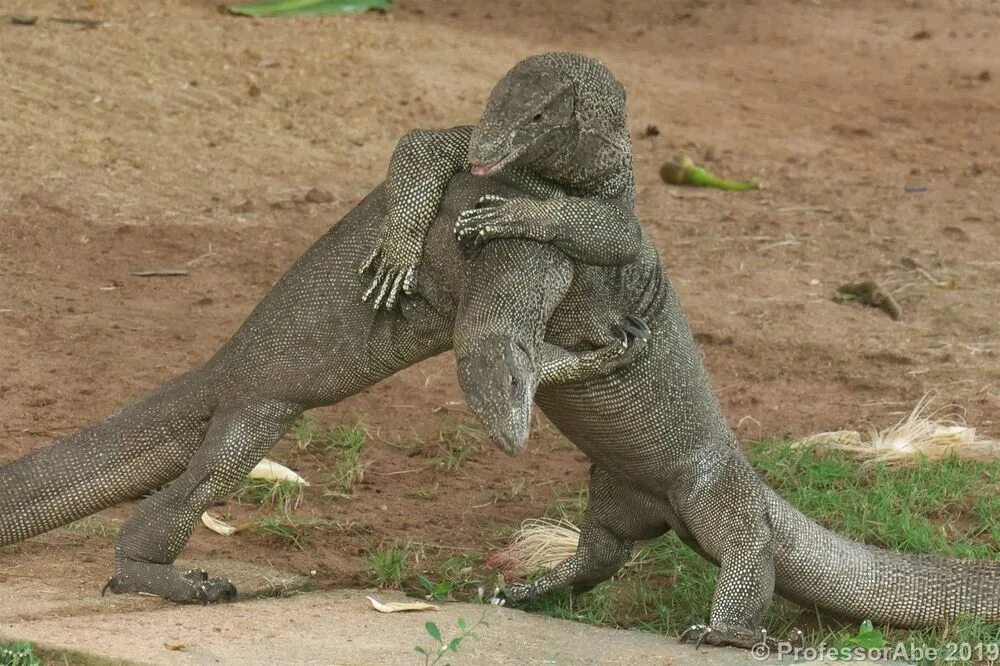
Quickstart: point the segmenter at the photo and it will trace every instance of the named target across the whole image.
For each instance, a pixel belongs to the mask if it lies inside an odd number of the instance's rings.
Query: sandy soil
[[[521,57],[551,49],[580,50],[603,59],[626,85],[635,140],[639,212],[655,239],[681,294],[727,415],[744,439],[889,422],[930,389],[967,409],[969,422],[1000,436],[1000,362],[1000,3],[993,1],[576,1],[570,16],[558,0],[471,3],[454,0],[403,0],[393,14],[321,19],[252,20],[220,15],[212,2],[166,0],[157,3],[11,0],[4,11],[41,16],[33,27],[0,22],[0,462],[6,462],[94,420],[208,358],[293,260],[381,179],[395,140],[411,127],[438,127],[475,122],[491,86]],[[544,427],[528,455],[515,460],[483,447],[453,472],[434,465],[439,436],[466,418],[450,356],[424,363],[318,415],[327,424],[363,422],[374,433],[365,480],[353,501],[325,496],[319,484],[307,490],[301,512],[330,521],[303,552],[256,538],[223,539],[199,528],[186,555],[281,563],[327,587],[356,584],[372,544],[413,541],[482,553],[508,528],[584,484],[586,461]],[[766,190],[741,194],[672,188],[658,180],[660,162],[683,151],[719,174],[763,181]],[[905,316],[895,322],[878,310],[834,302],[837,285],[875,278],[897,297]],[[110,568],[111,540],[77,534],[9,550],[31,558],[56,547]],[[320,481],[331,461],[282,444],[275,455]],[[137,278],[129,272],[186,266],[187,277]],[[398,439],[426,442],[420,452],[387,446]],[[53,18],[100,19],[94,28]],[[126,507],[106,513],[111,521],[128,516]]]

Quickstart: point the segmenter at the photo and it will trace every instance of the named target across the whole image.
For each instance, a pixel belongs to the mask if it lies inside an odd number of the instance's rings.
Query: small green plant
[[[370,433],[367,428],[361,425],[356,425],[352,426],[339,426],[332,429],[324,435],[322,439],[328,452],[332,449],[353,450],[360,450],[370,437]]]
[[[477,555],[458,555],[447,559],[441,563],[439,569],[448,579],[453,580],[467,581],[469,576],[473,572],[473,568],[482,562],[482,558]]]
[[[295,516],[283,511],[279,515],[266,517],[257,520],[251,530],[256,533],[265,535],[275,540],[304,551],[307,546],[310,533],[319,525],[319,521]]]
[[[0,644],[0,666],[41,666],[42,662],[35,652],[32,644],[24,641],[20,641],[12,644]]]
[[[839,641],[833,646],[836,648],[863,648],[867,650],[883,648],[888,644],[883,633],[879,630],[875,628],[870,620],[865,620],[861,624],[857,632],[852,635],[848,632],[844,632],[841,636]]]
[[[417,488],[406,493],[405,496],[408,498],[428,500],[436,499],[439,495],[440,487],[440,483],[434,483],[434,486]]]
[[[297,508],[302,498],[302,485],[287,481],[275,481],[262,479],[246,478],[236,493],[236,498],[241,501],[285,508]]]
[[[360,449],[370,436],[368,429],[360,424],[349,426],[338,426],[327,430],[309,414],[305,414],[292,426],[292,433],[297,445],[300,450],[315,450],[328,451],[332,449]]]
[[[345,448],[339,453],[334,467],[327,477],[329,485],[326,494],[339,497],[348,498],[352,497],[355,487],[363,480],[366,466],[362,458],[363,442],[355,447]]]
[[[351,14],[374,10],[382,12],[386,12],[392,10],[392,0],[264,0],[259,2],[237,5],[230,5],[225,8],[232,14],[256,17],[307,15]]]
[[[426,442],[418,438],[410,439],[398,438],[398,437],[386,443],[392,448],[400,451],[411,457],[421,454],[426,446]]]
[[[108,538],[116,537],[120,529],[118,525],[95,517],[88,517],[73,522],[64,526],[64,529],[79,533]]]
[[[417,580],[426,593],[424,598],[430,601],[446,601],[451,599],[451,594],[455,585],[453,581],[445,579],[435,584],[425,576],[417,574]]]
[[[407,571],[407,561],[409,554],[409,548],[387,547],[380,546],[374,550],[370,551],[367,576],[370,583],[381,588],[399,588],[406,577]]]
[[[425,666],[437,665],[448,653],[457,654],[461,643],[467,638],[473,638],[478,640],[479,637],[475,630],[480,626],[490,627],[487,619],[488,613],[492,610],[493,606],[487,606],[483,611],[478,621],[470,626],[465,618],[460,617],[457,621],[457,626],[459,630],[459,635],[447,641],[443,636],[440,629],[436,623],[429,621],[425,623],[425,629],[428,635],[437,642],[437,646],[426,648],[419,645],[414,648],[415,652],[423,656]]]
[[[471,454],[482,449],[486,439],[485,434],[479,429],[462,422],[457,422],[450,428],[440,432],[438,440],[438,453],[435,458],[436,464],[448,471],[452,471],[460,467]]]
[[[320,438],[322,434],[322,428],[311,415],[307,413],[302,415],[295,423],[292,428],[292,434],[299,449],[304,450],[310,449]]]

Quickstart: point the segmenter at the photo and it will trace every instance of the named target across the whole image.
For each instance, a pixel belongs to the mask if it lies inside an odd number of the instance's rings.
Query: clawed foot
[[[612,332],[621,343],[622,349],[622,353],[631,349],[636,351],[643,348],[650,338],[652,334],[651,330],[643,319],[632,315],[625,315],[625,322],[617,325],[612,328]]]
[[[522,237],[524,233],[523,221],[515,219],[511,214],[508,198],[495,195],[485,195],[479,199],[475,208],[462,211],[455,225],[455,235],[461,246],[466,257],[471,259],[477,257],[487,243],[491,240],[499,238]]]
[[[358,271],[361,276],[371,275],[371,284],[362,296],[362,302],[371,302],[374,309],[379,309],[383,304],[387,311],[394,307],[401,293],[413,294],[416,277],[417,259],[399,259],[390,255],[399,254],[382,247],[376,247]]]
[[[782,648],[805,647],[805,638],[802,630],[794,629],[788,640],[781,640],[771,637],[763,627],[756,630],[743,628],[721,627],[714,627],[702,624],[697,624],[691,626],[680,635],[680,643],[693,642],[697,649],[704,643],[715,646],[729,646],[747,649],[754,649],[760,645],[766,646],[768,652]]]
[[[513,583],[506,585],[504,590],[497,593],[493,599],[499,599],[502,605],[509,606],[513,606],[520,602],[527,601],[537,597],[533,584],[527,583]]]
[[[612,333],[615,338],[615,342],[597,353],[602,357],[599,361],[599,367],[603,373],[609,373],[619,368],[629,366],[645,347],[652,334],[650,329],[642,318],[626,314],[624,323],[618,324],[612,327]]]
[[[236,588],[229,579],[217,578],[210,578],[206,572],[198,569],[190,570],[183,573],[168,565],[131,562],[121,567],[119,574],[110,578],[101,591],[102,596],[109,591],[114,594],[133,593],[147,593],[162,597],[177,603],[204,604],[233,601],[237,598]]]

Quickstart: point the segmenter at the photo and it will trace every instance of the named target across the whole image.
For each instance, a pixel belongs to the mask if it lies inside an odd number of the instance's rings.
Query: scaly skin
[[[489,300],[503,302],[514,317],[506,317],[506,336],[495,311],[480,321],[459,315],[463,330],[489,329],[490,336],[459,359],[460,381],[469,404],[496,443],[506,450],[523,450],[531,419],[531,396],[506,393],[497,377],[518,377],[521,385],[538,388],[536,402],[553,423],[593,461],[588,505],[577,554],[535,582],[509,585],[505,595],[515,603],[566,585],[582,591],[615,573],[626,562],[634,543],[673,529],[686,544],[720,567],[709,624],[694,626],[682,637],[693,641],[748,648],[767,637],[761,624],[773,593],[838,615],[903,627],[941,626],[963,615],[1000,622],[1000,563],[944,559],[903,554],[863,545],[824,529],[797,511],[763,483],[741,452],[711,388],[683,311],[650,240],[644,235],[638,260],[622,267],[604,267],[576,264],[572,285],[559,305],[534,309],[513,305],[528,298],[521,286],[495,283]],[[639,315],[653,331],[640,356],[612,372],[571,384],[539,385],[544,371],[530,362],[547,346],[580,351],[594,346],[588,332],[607,310]],[[544,343],[524,329],[537,330],[550,310]],[[521,353],[505,353],[513,344]],[[593,300],[603,290],[604,300]]]
[[[515,603],[566,585],[582,591],[614,574],[626,562],[635,541],[656,537],[671,528],[693,549],[720,567],[709,625],[693,627],[686,637],[711,644],[750,647],[762,639],[762,621],[774,591],[787,598],[841,616],[903,627],[941,626],[963,615],[1000,622],[1000,564],[895,553],[854,542],[813,523],[764,484],[740,451],[711,388],[678,299],[647,238],[639,262],[620,270],[612,303],[627,303],[653,331],[641,354],[615,371],[571,384],[539,386],[535,400],[552,422],[593,461],[589,501],[577,554],[535,582],[509,585],[505,594]],[[543,346],[524,335],[525,321],[544,319],[547,309],[516,308],[511,302],[528,297],[498,284],[491,297],[519,315],[508,320],[508,335],[501,334],[495,314],[489,318],[490,338],[459,359],[460,381],[469,404],[493,439],[506,450],[523,450],[525,443],[511,439],[514,432],[526,437],[532,414],[529,395],[510,400],[495,377],[515,375],[524,386],[535,386],[543,371],[525,362],[550,345],[572,350],[592,345],[566,322],[599,318],[592,297],[596,283],[607,285],[611,270],[577,265],[572,286],[550,316]],[[466,330],[485,329],[485,323],[465,317],[460,324]],[[514,340],[521,354],[503,353]]]
[[[411,132],[400,141],[391,159],[386,186],[389,212],[375,245],[360,271],[372,280],[363,297],[375,307],[393,308],[399,293],[413,294],[426,232],[436,211],[444,188],[453,175],[472,165],[472,174],[485,177],[504,171],[517,177],[547,181],[558,188],[562,196],[552,198],[508,197],[493,194],[460,214],[454,231],[472,257],[489,241],[500,238],[521,238],[551,242],[580,263],[621,266],[635,260],[640,244],[640,228],[634,209],[634,184],[631,143],[626,122],[624,89],[604,66],[590,58],[574,53],[551,53],[528,58],[514,67],[493,90],[478,126]]]
[[[469,289],[470,262],[464,259],[453,237],[453,220],[486,194],[513,197],[559,195],[550,184],[515,178],[478,179],[464,173],[451,180],[427,240],[428,267],[422,272],[419,297],[403,299],[395,313],[376,311],[362,303],[363,286],[355,269],[373,244],[388,210],[386,188],[378,187],[297,261],[220,351],[202,367],[180,377],[102,421],[0,468],[0,547],[29,538],[128,499],[139,497],[168,482],[169,486],[145,500],[120,532],[115,549],[115,575],[105,588],[113,592],[148,592],[179,602],[211,602],[232,599],[237,593],[229,581],[196,571],[182,573],[172,566],[203,510],[233,490],[305,409],[337,402],[410,365],[449,348],[460,296],[466,310],[488,312],[490,303],[477,307]],[[570,260],[553,246],[513,241],[498,243],[474,265],[509,285],[524,280],[535,285],[532,298],[556,304],[574,272]],[[593,369],[601,360],[616,368],[632,357],[612,332],[622,313],[608,314],[591,333],[596,342],[583,364]],[[563,275],[548,297],[544,274]],[[461,329],[453,336],[458,347],[466,340]]]

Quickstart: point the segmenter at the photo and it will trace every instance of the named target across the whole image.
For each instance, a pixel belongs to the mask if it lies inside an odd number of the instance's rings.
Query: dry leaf
[[[402,612],[411,611],[438,610],[437,606],[423,602],[397,602],[383,603],[370,596],[366,596],[376,611],[384,613]]]
[[[231,536],[238,531],[237,527],[224,522],[208,512],[204,512],[201,517],[203,524],[211,530],[219,534],[226,536]]]
[[[260,479],[274,481],[281,481],[294,483],[299,485],[308,486],[309,484],[305,479],[289,468],[277,462],[265,458],[253,468],[249,474],[250,478]]]

